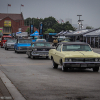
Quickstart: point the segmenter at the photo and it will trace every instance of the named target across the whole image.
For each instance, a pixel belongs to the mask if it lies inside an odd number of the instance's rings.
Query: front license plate
[[[81,64],[81,67],[87,67],[87,64]]]

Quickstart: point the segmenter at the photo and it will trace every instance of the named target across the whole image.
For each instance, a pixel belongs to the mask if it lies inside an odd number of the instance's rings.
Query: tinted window
[[[18,40],[18,43],[31,43],[32,41],[33,40],[23,39],[25,40],[21,39],[23,40]]]
[[[34,43],[32,46],[32,47],[37,46],[43,46],[50,47],[51,45],[51,43]]]

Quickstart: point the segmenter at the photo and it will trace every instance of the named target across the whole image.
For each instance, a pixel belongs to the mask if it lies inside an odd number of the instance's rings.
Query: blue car
[[[27,51],[27,47],[31,46],[31,45],[32,40],[30,39],[17,39],[17,41],[14,46],[15,53],[20,52],[26,52]]]

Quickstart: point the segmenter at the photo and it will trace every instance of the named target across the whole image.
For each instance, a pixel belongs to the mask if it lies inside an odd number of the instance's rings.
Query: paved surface
[[[2,47],[1,52],[3,53],[0,53],[0,67],[11,81],[17,88],[20,94],[21,93],[26,99],[27,100],[100,100],[100,70],[96,73],[97,72],[92,72],[92,70],[81,70],[83,71],[77,70],[71,70],[68,72],[63,72],[62,73],[61,68],[56,69],[52,69],[52,64],[50,60],[40,59],[35,59],[35,60],[27,58],[26,54],[15,54],[14,51],[5,51]],[[7,80],[7,83],[2,77],[4,84],[3,84],[1,80],[0,92],[0,96],[3,97],[8,96],[6,97],[14,97],[15,94],[12,93],[12,91],[9,91],[8,92],[9,84]],[[11,100],[9,99],[13,100],[12,98],[1,98],[1,100]],[[100,53],[100,49],[92,49],[96,52]],[[14,98],[14,100],[22,100],[23,99],[18,99]],[[6,85],[5,89],[4,90],[4,86]],[[9,93],[7,95],[4,93],[8,93],[7,92]],[[16,96],[18,96],[17,93]],[[1,78],[1,74],[0,76]],[[4,91],[8,91],[6,92]]]
[[[9,100],[13,100],[12,96],[11,95],[6,87],[0,77],[0,100],[4,100],[8,99]]]

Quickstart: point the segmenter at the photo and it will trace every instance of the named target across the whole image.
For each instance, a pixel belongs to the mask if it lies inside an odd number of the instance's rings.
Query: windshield
[[[77,45],[74,44],[70,45],[63,45],[62,51],[92,51],[90,47],[88,46],[90,45]]]
[[[11,43],[16,42],[16,39],[11,39],[13,40],[8,39],[10,40],[7,40],[7,44],[8,42]]]
[[[37,46],[43,46],[50,47],[51,45],[51,43],[36,43],[32,45],[32,47]]]
[[[23,40],[18,40],[18,43],[31,43],[33,41],[29,39],[21,39]]]
[[[70,41],[69,38],[67,38],[63,41],[68,41],[69,42]]]
[[[11,37],[4,37],[4,41],[5,40],[11,39]]]

